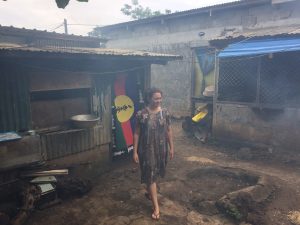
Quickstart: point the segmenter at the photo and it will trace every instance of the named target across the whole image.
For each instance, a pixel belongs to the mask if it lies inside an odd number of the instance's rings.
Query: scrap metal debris
[[[13,200],[9,199],[11,204],[7,204],[3,202],[0,203],[0,225],[23,225],[32,212],[37,209],[41,210],[62,202],[61,199],[72,197],[80,197],[91,190],[92,186],[90,181],[77,178],[66,177],[64,176],[69,174],[68,169],[46,170],[42,170],[39,167],[39,170],[24,171],[15,177],[19,182],[14,182],[15,189],[13,190],[15,196],[20,196]],[[5,182],[0,183],[3,190]],[[15,209],[13,213],[10,213],[11,209]]]
[[[35,203],[39,200],[41,195],[41,191],[37,186],[33,185],[25,185],[24,189],[22,193],[22,206],[19,211],[19,212],[12,222],[12,225],[22,225],[27,219],[34,209]]]
[[[36,171],[26,172],[21,174],[22,177],[37,177],[42,176],[59,175],[68,175],[68,169],[59,169],[61,170],[56,170],[40,171]]]

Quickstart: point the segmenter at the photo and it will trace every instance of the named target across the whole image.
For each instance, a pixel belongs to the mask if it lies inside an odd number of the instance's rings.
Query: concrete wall
[[[238,141],[244,141],[269,145],[276,147],[282,147],[289,150],[295,151],[299,151],[300,145],[300,109],[294,108],[286,108],[281,110],[269,109],[264,109],[262,110],[240,105],[217,103],[214,112],[214,135],[219,138]]]
[[[167,107],[174,116],[179,117],[183,115],[187,115],[189,112],[190,91],[191,79],[191,59],[192,55],[188,44],[181,44],[158,45],[152,50],[157,52],[172,53],[176,53],[184,56],[185,60],[189,60],[188,62],[176,61],[169,62],[167,66],[161,65],[152,65],[151,70],[151,80],[152,86],[155,86],[163,90],[164,106]],[[185,77],[185,79],[181,78]]]
[[[165,91],[165,100],[167,106],[171,106],[173,114],[180,116],[189,115],[190,111],[191,83],[191,75],[192,55],[190,47],[199,46],[208,46],[208,40],[235,32],[239,32],[273,27],[276,29],[281,26],[296,25],[300,25],[300,1],[292,1],[286,3],[273,5],[269,3],[256,6],[250,5],[246,7],[240,8],[225,9],[217,11],[212,10],[210,15],[209,12],[171,19],[167,20],[150,22],[145,24],[135,25],[128,24],[118,28],[104,31],[101,34],[111,40],[107,44],[107,48],[129,48],[143,50],[147,50],[168,53],[182,54],[184,57],[181,62],[170,62],[168,67],[161,67],[157,66],[153,67],[152,85],[160,87]],[[204,36],[200,37],[198,32],[205,32]]]

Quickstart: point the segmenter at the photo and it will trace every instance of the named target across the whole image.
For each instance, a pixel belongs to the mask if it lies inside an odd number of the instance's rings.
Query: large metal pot
[[[94,115],[90,114],[84,114],[80,115],[76,115],[71,117],[71,120],[74,127],[79,128],[90,128],[95,126],[100,119],[100,118]]]

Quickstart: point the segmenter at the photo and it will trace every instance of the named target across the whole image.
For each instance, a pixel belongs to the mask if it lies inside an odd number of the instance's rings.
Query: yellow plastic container
[[[204,109],[194,116],[192,119],[194,122],[198,122],[202,120],[208,113],[208,111],[206,108]]]

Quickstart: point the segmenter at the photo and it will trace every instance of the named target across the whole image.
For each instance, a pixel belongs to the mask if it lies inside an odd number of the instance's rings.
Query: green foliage
[[[166,9],[164,13],[163,13],[159,11],[153,11],[148,7],[144,7],[140,5],[139,4],[138,0],[133,0],[131,1],[132,5],[126,4],[124,4],[123,8],[121,8],[122,13],[128,16],[131,16],[131,18],[136,19],[142,19],[165,14],[170,14],[172,10]]]
[[[68,5],[70,0],[55,0],[58,7],[59,8],[64,8]],[[88,2],[88,0],[76,0],[79,2]]]

